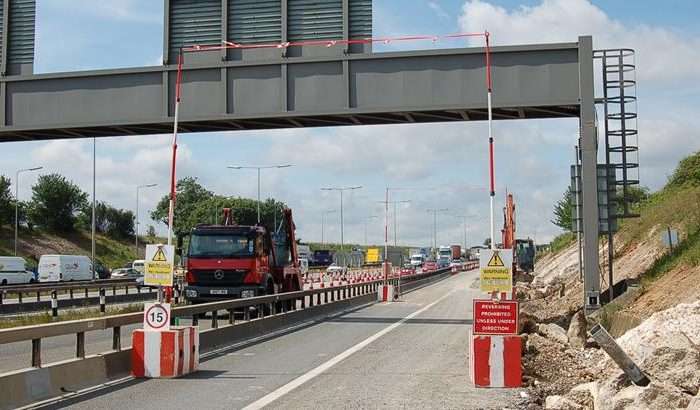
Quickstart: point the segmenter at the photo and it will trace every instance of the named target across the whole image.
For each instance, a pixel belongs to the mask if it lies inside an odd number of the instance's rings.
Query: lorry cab
[[[414,254],[413,256],[412,254],[410,261],[410,265],[415,268],[420,267],[422,267],[425,261],[425,256],[422,254]]]
[[[209,301],[230,298],[251,297],[264,294],[271,290],[268,285],[272,284],[269,268],[270,238],[264,228],[253,226],[198,226],[191,233],[187,254],[186,295],[190,300]]]
[[[186,253],[186,278],[185,297],[195,303],[238,298],[244,298],[290,291],[300,290],[302,285],[299,263],[294,235],[294,227],[290,209],[284,209],[285,223],[283,228],[273,234],[264,227],[257,225],[233,225],[229,214],[225,214],[225,225],[198,225],[189,234],[189,246]]]

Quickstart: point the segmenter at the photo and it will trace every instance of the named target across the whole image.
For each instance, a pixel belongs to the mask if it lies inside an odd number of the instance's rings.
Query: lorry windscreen
[[[224,258],[249,257],[254,256],[255,246],[255,242],[254,238],[247,235],[235,234],[194,234],[191,238],[189,248],[189,257],[204,258],[210,257],[213,258]]]

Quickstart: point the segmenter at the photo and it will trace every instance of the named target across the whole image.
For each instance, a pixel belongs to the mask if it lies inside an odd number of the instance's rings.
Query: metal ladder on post
[[[630,211],[631,197],[629,188],[639,184],[638,133],[637,117],[636,74],[635,53],[633,49],[621,49],[594,50],[594,58],[600,60],[603,86],[602,90],[603,96],[595,101],[602,104],[604,113],[605,157],[607,172],[614,173],[614,179],[615,189],[607,197],[608,230],[608,277],[610,302],[614,297],[613,265],[614,255],[613,235],[617,228],[617,219],[640,216]]]

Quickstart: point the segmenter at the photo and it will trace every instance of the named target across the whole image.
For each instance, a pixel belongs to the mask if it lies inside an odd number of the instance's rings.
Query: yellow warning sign
[[[167,262],[167,258],[163,250],[163,246],[158,246],[158,249],[152,259],[152,261],[157,262]]]
[[[512,262],[513,254],[511,249],[501,249],[499,250],[482,250],[480,253],[480,287],[481,291],[489,293],[494,292],[508,292],[512,291]]]
[[[146,260],[144,268],[144,284],[152,286],[173,286],[174,256],[174,247],[170,245],[147,245],[146,250]]]
[[[505,266],[500,256],[498,251],[494,251],[492,256],[487,265],[489,267],[503,267]]]

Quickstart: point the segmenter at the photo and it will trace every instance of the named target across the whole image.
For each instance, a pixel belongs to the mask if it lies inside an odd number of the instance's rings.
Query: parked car
[[[126,279],[131,278],[136,279],[140,277],[144,277],[142,273],[132,268],[119,268],[112,271],[111,276],[112,279]]]
[[[90,258],[86,256],[76,255],[41,255],[38,267],[38,277],[40,282],[52,282],[65,281],[90,280],[94,279],[92,269],[92,264]]]
[[[428,261],[423,264],[423,271],[434,271],[438,269],[438,263],[434,261]]]
[[[131,267],[131,268],[140,272],[143,274],[145,271],[145,260],[136,260],[132,262]]]
[[[336,273],[347,274],[347,267],[344,267],[336,265],[330,265],[326,270],[326,274],[332,274]]]
[[[453,259],[450,264],[450,268],[455,267],[462,269],[463,263],[461,259]]]
[[[35,280],[34,274],[26,269],[26,261],[20,257],[4,257],[0,257],[0,285],[19,284],[33,283]]]

